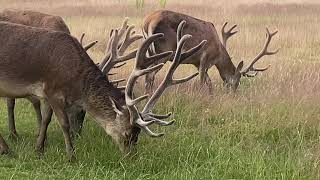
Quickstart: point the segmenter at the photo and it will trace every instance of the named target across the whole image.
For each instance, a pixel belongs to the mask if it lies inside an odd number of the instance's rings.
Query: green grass
[[[45,156],[39,160],[34,151],[36,122],[32,108],[28,102],[20,100],[17,104],[17,128],[21,138],[18,142],[8,141],[16,157],[0,156],[0,179],[51,179],[316,179],[320,178],[320,168],[319,164],[320,156],[320,127],[313,124],[303,123],[295,123],[296,119],[320,112],[316,107],[309,108],[299,112],[294,111],[296,104],[284,103],[242,106],[237,97],[231,100],[237,106],[233,107],[217,106],[207,111],[201,108],[201,100],[181,95],[173,94],[177,98],[173,100],[171,95],[167,95],[159,104],[158,112],[163,112],[167,110],[175,111],[176,124],[171,127],[155,129],[167,133],[164,137],[155,140],[142,134],[138,147],[138,152],[132,157],[123,157],[115,146],[102,130],[87,117],[82,137],[75,141],[77,163],[68,163],[67,160],[61,131],[54,120],[50,127]],[[2,121],[6,120],[6,109],[2,108],[0,113]],[[0,131],[7,135],[6,123],[2,122]],[[3,101],[0,106],[5,107]]]

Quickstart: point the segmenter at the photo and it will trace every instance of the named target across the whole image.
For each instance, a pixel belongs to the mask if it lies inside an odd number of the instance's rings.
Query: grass
[[[158,139],[152,139],[143,134],[139,140],[138,153],[131,157],[123,157],[107,135],[87,116],[83,134],[75,143],[77,162],[73,164],[67,163],[62,133],[55,120],[50,126],[45,156],[41,159],[37,158],[34,151],[36,123],[35,115],[29,102],[22,100],[16,103],[17,129],[22,139],[16,142],[8,140],[9,145],[15,153],[15,157],[0,156],[0,179],[205,179],[320,179],[320,109],[319,46],[320,6],[318,2],[310,0],[299,1],[291,0],[280,1],[264,0],[257,4],[252,0],[244,0],[228,5],[215,0],[184,1],[173,0],[167,1],[166,8],[187,13],[214,23],[218,31],[225,20],[238,25],[239,33],[228,42],[228,48],[235,64],[242,60],[247,64],[259,52],[264,40],[264,29],[267,25],[272,31],[278,28],[279,32],[272,43],[270,49],[281,48],[277,55],[264,58],[258,66],[272,65],[269,70],[255,78],[247,79],[243,78],[237,94],[226,93],[215,67],[209,71],[214,83],[214,96],[208,96],[201,90],[193,90],[190,83],[168,89],[166,94],[157,105],[157,112],[174,112],[175,126],[163,128],[154,127],[155,130],[166,132],[165,136]],[[38,0],[18,1],[0,0],[1,8],[18,8],[33,9],[63,16],[70,28],[73,35],[79,38],[82,32],[86,32],[86,41],[99,40],[99,44],[88,53],[96,61],[102,58],[109,30],[120,25],[124,16],[130,16],[130,23],[135,24],[139,27],[145,14],[159,8],[158,2],[151,3],[146,1],[142,10],[136,10],[135,1],[121,0],[99,1],[101,0],[57,1],[38,2]],[[5,102],[0,101],[0,120],[0,132],[7,137],[6,109]],[[181,76],[196,70],[189,66],[182,66],[176,75]],[[131,68],[128,64],[119,76],[126,76]]]

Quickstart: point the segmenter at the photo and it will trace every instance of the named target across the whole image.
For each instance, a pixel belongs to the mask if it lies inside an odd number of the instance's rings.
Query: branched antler
[[[84,32],[81,36],[80,41],[80,43],[83,47],[86,52],[88,50],[96,44],[98,43],[98,41],[94,41],[85,46],[83,46],[83,41],[85,34]]]
[[[167,122],[162,120],[170,117],[171,113],[164,115],[157,115],[152,113],[151,111],[167,87],[185,82],[195,77],[198,73],[189,76],[181,79],[173,79],[174,72],[177,68],[181,62],[200,50],[205,44],[206,40],[202,41],[199,45],[183,53],[182,52],[183,47],[187,40],[191,38],[191,35],[186,35],[182,36],[182,31],[184,26],[186,22],[182,21],[178,26],[177,35],[177,48],[174,57],[173,62],[170,67],[163,80],[153,95],[149,99],[141,113],[140,113],[135,105],[148,97],[148,95],[144,95],[133,100],[133,88],[135,83],[138,78],[143,75],[157,70],[163,67],[164,63],[159,64],[155,63],[154,60],[158,61],[171,55],[173,53],[170,51],[166,52],[149,57],[146,57],[146,53],[151,43],[158,39],[163,37],[163,34],[155,34],[147,38],[139,49],[137,54],[135,66],[128,80],[126,90],[125,89],[126,102],[131,116],[131,123],[141,128],[149,135],[153,137],[158,137],[163,135],[163,133],[155,133],[150,130],[148,126],[154,123],[159,125],[166,126],[171,125],[174,121]],[[146,69],[144,69],[152,64],[157,64]],[[151,59],[153,62],[150,62]]]
[[[222,42],[223,45],[226,49],[227,41],[231,36],[232,36],[238,32],[239,31],[233,31],[237,26],[238,25],[233,25],[229,30],[225,31],[226,25],[227,27],[228,22],[225,22],[223,25],[221,30],[222,38],[223,41]]]
[[[144,36],[137,34],[136,35],[134,30],[133,32],[134,26],[129,26],[127,25],[128,19],[126,18],[123,23],[122,27],[120,29],[112,30],[110,34],[110,39],[107,46],[105,56],[101,63],[99,64],[99,68],[101,69],[103,73],[108,74],[111,69],[113,68],[117,68],[122,66],[125,65],[125,61],[127,61],[135,57],[138,50],[134,50],[129,53],[125,55],[124,54],[125,52],[131,44],[138,40],[142,38]],[[119,65],[116,65],[120,63],[123,63]]]
[[[241,73],[243,76],[252,77],[256,76],[257,74],[257,72],[259,72],[267,70],[270,66],[263,68],[255,68],[254,65],[257,61],[263,57],[263,56],[276,54],[279,50],[280,49],[278,49],[274,51],[268,51],[268,47],[270,43],[273,36],[277,34],[278,31],[276,31],[272,33],[271,34],[267,27],[266,30],[266,41],[263,48],[260,53],[256,56],[248,67],[244,69]],[[254,72],[254,74],[247,74],[250,72]]]

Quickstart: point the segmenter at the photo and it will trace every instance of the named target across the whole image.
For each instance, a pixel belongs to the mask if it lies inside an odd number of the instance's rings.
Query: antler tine
[[[82,33],[82,34],[79,41],[81,45],[82,46],[83,46],[84,50],[87,51],[88,50],[96,44],[98,43],[98,41],[94,41],[85,46],[84,47],[83,45],[83,41],[85,34],[86,33]]]
[[[109,41],[107,50],[106,51],[106,55],[100,66],[100,69],[105,73],[109,72],[115,65],[122,62],[127,61],[135,57],[137,53],[137,50],[134,50],[125,55],[124,54],[125,52],[131,44],[139,39],[143,38],[142,37],[141,35],[135,35],[131,32],[134,28],[134,26],[128,26],[127,24],[128,18],[126,18],[123,23],[122,27],[118,30],[114,30]],[[124,62],[123,64],[122,64],[116,67],[120,67],[124,65]],[[124,35],[125,33],[125,36],[121,42],[121,40]]]
[[[184,20],[180,22],[177,29],[177,42],[179,42],[182,36],[182,32],[186,23],[186,21]]]
[[[98,43],[98,41],[94,41],[92,42],[87,45],[83,47],[85,51],[89,50],[91,48],[96,44]]]
[[[83,45],[83,39],[85,35],[85,33],[82,33],[81,37],[80,38],[80,44]]]
[[[126,17],[123,22],[121,28],[117,31],[119,31],[119,36],[122,37],[126,31],[128,27],[128,23],[129,19],[130,18]]]
[[[179,79],[173,79],[173,75],[175,71],[180,64],[181,62],[181,58],[183,55],[182,51],[183,47],[187,40],[191,38],[193,36],[189,35],[185,35],[181,37],[182,38],[177,37],[177,41],[179,39],[178,44],[177,42],[177,47],[173,60],[173,62],[170,67],[165,77],[155,92],[148,101],[145,106],[141,113],[144,119],[149,120],[147,121],[153,120],[153,122],[160,125],[165,126],[172,124],[175,121],[171,121],[167,122],[159,119],[164,119],[170,117],[171,113],[170,113],[166,115],[157,115],[152,113],[151,111],[154,107],[156,103],[163,93],[167,87],[185,82],[195,77],[199,73],[196,73],[192,75],[185,78]],[[198,45],[190,50],[186,52],[190,56],[191,56],[190,52],[196,53],[204,46],[205,42],[206,41],[202,42]],[[178,28],[177,35],[177,36],[181,35],[181,32],[183,29],[185,22],[182,21],[179,26],[183,28]],[[194,50],[196,49],[197,51]]]
[[[126,63],[125,61],[124,63],[117,65],[116,65],[112,68],[119,68],[127,64]]]
[[[223,42],[222,42],[224,47],[226,48],[227,40],[232,36],[238,32],[239,31],[233,31],[237,26],[238,25],[233,25],[229,30],[225,31],[226,25],[227,27],[228,22],[225,22],[222,27],[221,30],[221,31]]]
[[[181,55],[180,62],[181,63],[185,60],[191,56],[195,54],[201,50],[206,44],[207,40],[203,40],[201,43],[185,52]]]
[[[114,32],[119,30],[111,29],[109,36],[109,40],[107,44],[106,50],[105,51],[105,55],[102,61],[101,62],[100,64],[99,62],[99,66],[98,66],[101,71],[103,69],[110,58],[111,54],[111,48],[115,37],[115,33]]]
[[[268,51],[268,47],[271,41],[272,37],[278,33],[277,29],[275,32],[271,33],[270,32],[268,28],[266,28],[266,40],[264,46],[258,55],[257,55],[246,69],[242,71],[242,75],[244,75],[251,71],[255,71],[255,72],[259,71],[263,71],[267,70],[270,66],[270,64],[268,67],[264,68],[254,68],[254,65],[257,61],[263,57],[263,56],[276,54],[279,50],[280,49],[278,49],[274,51]]]
[[[118,54],[120,57],[118,59],[117,63],[126,61],[132,59],[136,56],[137,52],[137,50],[134,50],[127,54],[128,55],[123,55],[124,53],[128,48],[131,44],[138,40],[142,38],[143,36],[139,34],[132,34],[132,30],[133,30],[135,26],[129,26],[126,31],[126,34],[124,39],[120,45],[119,46]]]
[[[143,75],[161,68],[164,64],[162,63],[146,69],[143,68],[146,59],[146,53],[151,43],[158,39],[163,37],[165,35],[161,34],[154,34],[146,39],[139,48],[137,53],[136,60],[133,71],[132,72],[128,79],[125,92],[127,105],[132,106],[139,102],[148,97],[149,96],[145,95],[135,100],[132,100],[133,94],[133,88],[135,83],[138,78],[139,77]]]
[[[101,67],[103,63],[104,64],[101,70],[102,70],[103,73],[106,74],[111,70],[114,64],[113,62],[118,56],[117,46],[119,41],[120,37],[118,33],[118,30],[114,30],[113,35],[111,39],[111,47],[108,49],[110,50],[105,57],[102,62],[101,65]]]
[[[131,44],[138,40],[142,38],[143,36],[139,34],[134,34],[134,31],[131,30],[133,30],[135,26],[129,26],[127,30],[126,29],[126,34],[124,39],[119,49],[119,55],[123,55],[124,53]]]
[[[115,80],[109,81],[113,84],[117,84],[121,82],[123,82],[127,79],[117,79],[119,80]]]

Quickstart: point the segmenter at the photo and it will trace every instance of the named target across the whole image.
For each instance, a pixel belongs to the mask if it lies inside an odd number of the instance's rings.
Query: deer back
[[[79,93],[77,89],[81,88],[83,73],[88,72],[87,68],[92,66],[98,70],[89,57],[80,57],[86,55],[81,46],[75,38],[66,33],[55,31],[51,31],[44,29],[35,28],[27,26],[4,22],[0,22],[0,43],[2,44],[0,48],[0,82],[2,91],[8,91],[0,93],[1,96],[7,96],[6,93],[13,92],[17,94],[10,94],[15,97],[20,97],[28,95],[36,95],[42,97],[44,96],[43,91],[47,88],[53,91],[57,90],[64,91],[78,95]]]
[[[26,10],[13,10],[7,9],[0,13],[0,20],[14,23],[21,24],[34,27],[44,28],[52,30],[65,32],[69,34],[70,34],[70,31],[68,27],[64,21],[60,16],[56,16],[43,13],[34,11]]]
[[[201,56],[205,53],[208,57],[209,56],[213,58],[218,56],[221,51],[221,43],[219,37],[215,28],[212,23],[201,20],[187,15],[171,11],[164,10],[160,10],[153,13],[145,17],[143,24],[143,29],[144,33],[148,35],[159,33],[163,33],[165,34],[164,38],[154,43],[154,51],[157,53],[176,49],[176,44],[177,28],[180,22],[184,20],[187,22],[183,30],[183,34],[189,34],[193,36],[192,41],[188,41],[185,45],[183,50],[189,49],[200,43],[203,39],[207,39],[207,43],[203,50],[195,54],[189,58],[184,61],[183,64],[193,64],[199,66]]]

